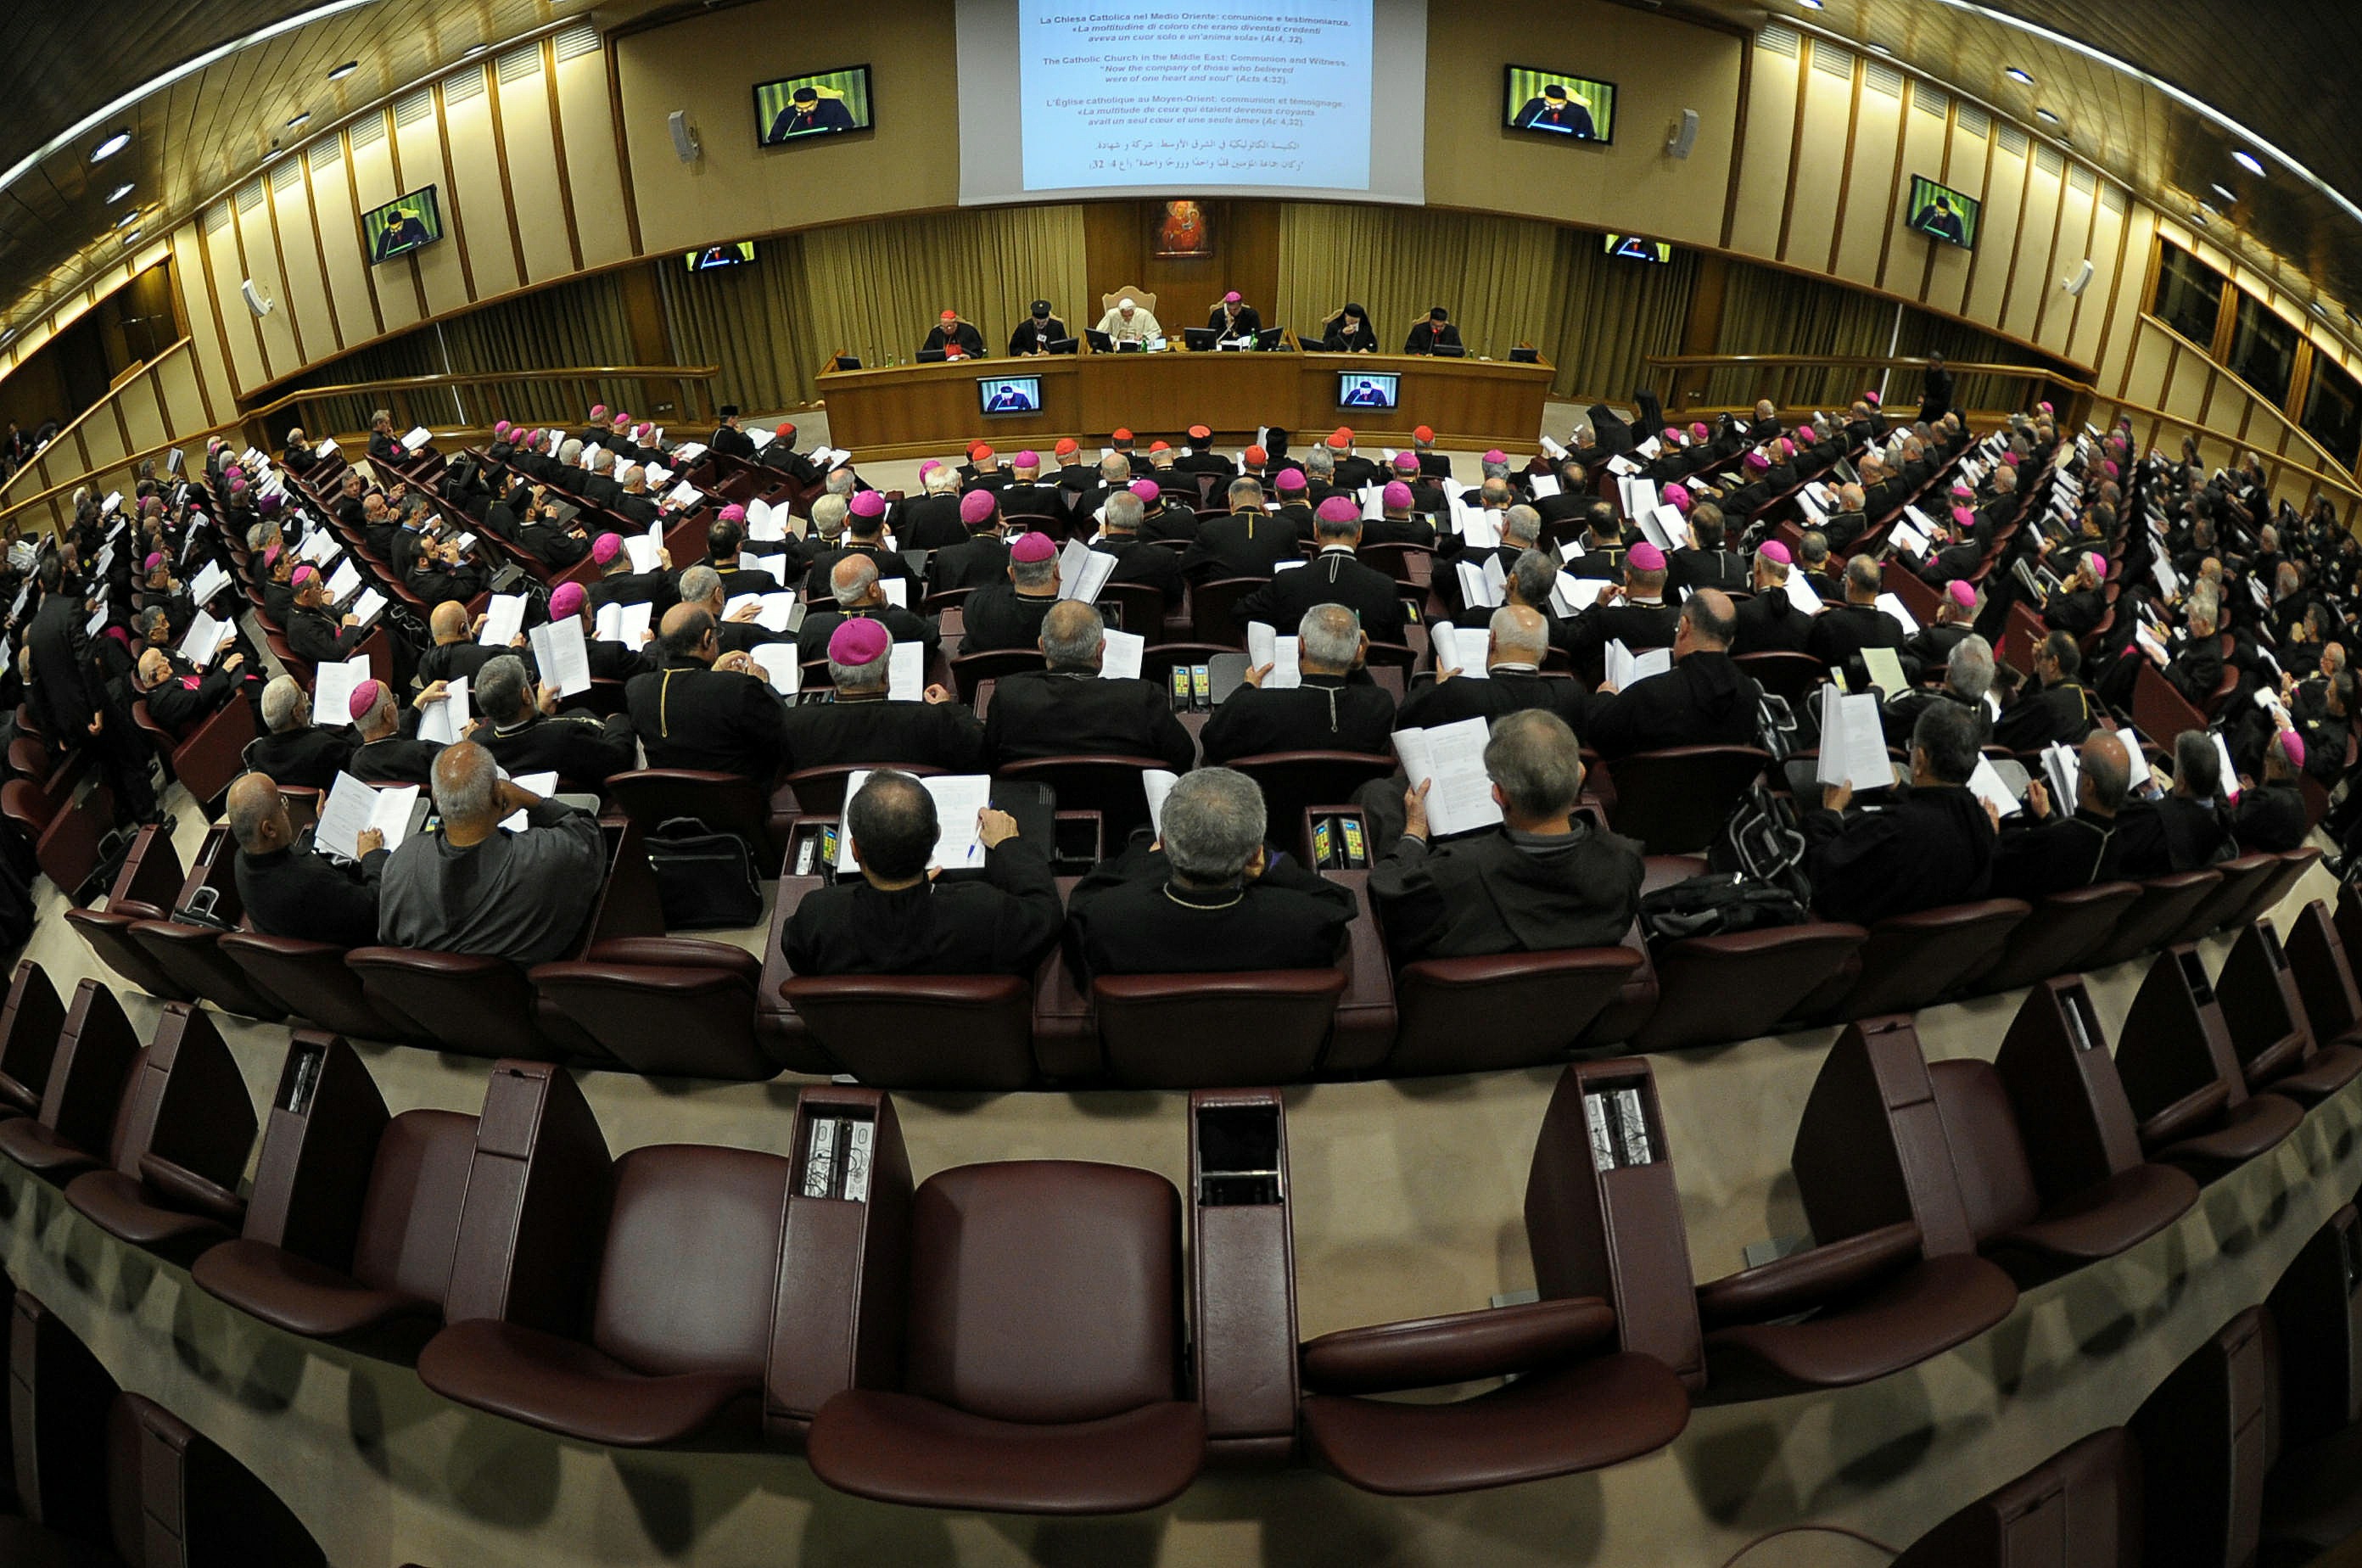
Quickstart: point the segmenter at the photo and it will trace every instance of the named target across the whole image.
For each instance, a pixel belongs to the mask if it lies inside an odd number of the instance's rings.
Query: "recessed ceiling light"
[[[1893,51],[1886,47],[1876,43],[1872,43],[1867,46],[1871,52],[1882,56],[1891,57]]]
[[[2224,199],[2226,203],[2235,205],[2241,198],[2234,192],[2218,182],[2211,184],[2211,189]]]
[[[119,229],[135,225],[139,222],[139,215],[136,210],[127,213],[113,226]]]
[[[1799,4],[1805,8],[1818,11],[1824,9],[1824,0],[1799,0]]]
[[[2070,149],[2073,147],[2071,137],[2062,134],[2058,138],[2060,147]]]
[[[2263,165],[2250,153],[2243,149],[2235,149],[2232,154],[2233,160],[2251,173],[2260,177],[2265,175],[2267,171]]]
[[[348,61],[333,69],[327,75],[327,80],[333,82],[339,81],[354,73],[359,67],[357,60]]]
[[[2191,216],[2194,222],[2202,226],[2208,223],[2208,214],[2206,209],[2202,205],[2192,212]]]
[[[106,204],[112,204],[122,200],[132,193],[135,188],[134,182],[126,182],[114,190],[106,198]]]
[[[121,244],[128,245],[136,241],[140,236],[140,229],[135,228],[122,236]]]
[[[94,148],[90,155],[90,162],[96,163],[113,156],[127,147],[131,139],[131,133],[127,128],[111,134]]]
[[[2310,307],[2313,313],[2326,318],[2330,314],[2326,306],[2319,301],[2312,301]]]
[[[2030,74],[2020,68],[2013,66],[2005,69],[2004,74],[2011,79],[2022,84],[2032,85],[2034,81]]]
[[[308,122],[311,116],[309,111],[300,113],[286,122],[287,127],[292,128],[297,127]]]
[[[2038,106],[2035,112],[2037,118],[2045,123],[2054,125],[2061,123],[2061,116],[2047,108]]]
[[[485,52],[490,45],[480,43],[465,50],[461,58],[472,58]]]

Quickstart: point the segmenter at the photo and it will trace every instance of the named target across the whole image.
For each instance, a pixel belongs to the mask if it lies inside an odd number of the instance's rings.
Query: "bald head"
[[[243,852],[261,856],[283,847],[292,837],[282,796],[273,778],[258,771],[240,775],[231,785],[226,800],[226,815],[229,828]]]
[[[2113,817],[2125,799],[2129,784],[2129,757],[2125,745],[2114,732],[2096,729],[2080,747],[2078,806],[2100,815]]]
[[[1539,667],[1547,652],[1549,642],[1547,621],[1536,608],[1521,604],[1505,606],[1494,612],[1489,622],[1488,668],[1502,664],[1524,664]]]
[[[467,619],[464,607],[459,602],[447,600],[433,607],[430,617],[430,629],[436,642],[441,644],[459,641],[467,635]]]
[[[431,790],[447,834],[454,835],[457,842],[474,842],[487,836],[498,820],[498,766],[489,750],[474,742],[460,742],[446,746],[436,756],[431,771]]]
[[[711,612],[698,603],[681,602],[667,611],[658,626],[665,655],[690,657],[710,665],[717,651],[714,641],[716,623]]]
[[[872,591],[879,582],[879,574],[875,560],[866,555],[855,554],[842,558],[831,569],[831,595],[841,609],[848,610],[866,605],[874,596]]]

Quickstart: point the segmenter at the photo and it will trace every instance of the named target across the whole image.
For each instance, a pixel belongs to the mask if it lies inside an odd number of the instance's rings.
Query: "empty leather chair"
[[[58,1041],[65,1021],[65,1010],[42,967],[28,958],[17,964],[4,1004],[0,1004],[0,1117],[35,1115],[39,1110]]]
[[[2167,944],[2221,881],[2221,873],[2209,867],[2144,880],[2140,897],[2125,911],[2110,938],[2081,961],[2086,972],[2114,966]]]
[[[1341,967],[1321,969],[1107,976],[1093,978],[1091,996],[1108,1076],[1116,1083],[1137,1088],[1249,1087],[1300,1081],[1312,1076],[1320,1061],[1348,977]]]
[[[2231,1043],[2249,1090],[2267,1090],[2309,1108],[2332,1097],[2362,1074],[2362,1050],[2349,1043],[2317,1045],[2296,978],[2272,923],[2265,917],[2243,928],[2215,979],[2215,991]]]
[[[140,828],[111,887],[105,911],[69,907],[64,916],[107,966],[136,988],[157,997],[185,1001],[194,999],[196,993],[160,967],[130,934],[135,922],[166,918],[185,876],[170,836],[159,826]]]
[[[2205,899],[2201,900],[2170,941],[2194,943],[2224,927],[2253,903],[2282,868],[2279,855],[2259,853],[2241,856],[2213,867],[2221,874],[2222,881]]]
[[[694,817],[710,831],[734,834],[747,844],[758,863],[772,863],[783,846],[771,836],[771,814],[766,790],[760,783],[732,774],[690,769],[646,768],[614,774],[604,786],[607,799],[622,808],[645,834],[677,817]]]
[[[1894,1559],[1894,1568],[2143,1568],[2144,1486],[2140,1446],[2125,1428],[2114,1427],[2094,1433],[1949,1517]]]
[[[2362,1530],[2362,1492],[2354,1483],[2362,1471],[2362,1220],[2351,1204],[2338,1210],[2301,1248],[2271,1292],[2266,1307],[2277,1343],[2276,1423],[2279,1452],[2268,1481],[2263,1504],[2265,1562],[2308,1562]]]
[[[580,1058],[609,1066],[613,1062],[602,1048],[561,1015],[544,1011],[526,972],[502,958],[386,946],[355,948],[344,955],[344,964],[359,977],[364,995],[375,1012],[396,1021],[402,1039],[420,1046],[491,1059],[519,1057],[555,1061]]]
[[[281,1001],[286,1010],[328,1032],[370,1041],[394,1041],[403,1037],[403,1029],[384,1016],[367,998],[359,974],[345,964],[348,948],[302,938],[268,935],[251,931],[223,933],[216,950],[238,967],[257,991]]]
[[[1105,844],[1120,847],[1136,829],[1151,823],[1142,777],[1145,770],[1164,766],[1157,757],[1075,755],[1006,762],[995,770],[995,778],[1046,784],[1053,789],[1060,811],[1097,811],[1101,816]]]
[[[2262,1307],[2240,1312],[2196,1351],[2151,1394],[2128,1423],[2143,1455],[2146,1568],[2240,1568],[2255,1561],[2261,1535],[2261,1500],[2275,1455],[2276,1374],[2269,1344],[2270,1320]]]
[[[287,1006],[259,987],[219,945],[226,926],[236,927],[244,914],[234,874],[236,845],[226,824],[217,824],[208,831],[182,886],[164,908],[164,918],[134,921],[128,933],[152,964],[190,993],[229,1013],[274,1021],[286,1016]],[[183,916],[184,911],[210,915],[211,922]]]
[[[108,1154],[109,1167],[77,1176],[65,1188],[68,1203],[122,1242],[182,1258],[235,1232],[243,1220],[246,1207],[237,1194],[255,1137],[256,1116],[237,1063],[205,1011],[190,1004],[169,1004],[127,1088]]]
[[[625,938],[595,944],[579,959],[536,966],[527,977],[545,1011],[553,1010],[624,1066],[642,1074],[759,1081],[776,1076],[782,1065],[766,1052],[756,1032],[756,988],[762,971],[762,961],[735,945],[690,938],[657,936]]]
[[[1163,1176],[1131,1167],[1055,1161],[1016,1161],[951,1168],[930,1177],[911,1199],[904,1354],[891,1386],[855,1386],[828,1398],[811,1421],[807,1452],[813,1472],[831,1487],[874,1500],[915,1506],[1044,1514],[1118,1513],[1151,1508],[1177,1496],[1198,1475],[1207,1450],[1207,1419],[1184,1377],[1182,1219],[1178,1194]]]
[[[1914,1028],[1906,1019],[1859,1021],[1846,1029],[1825,1059],[1801,1118],[1791,1163],[1816,1243],[1812,1247],[1698,1286],[1696,1298],[1709,1361],[1707,1396],[1719,1400],[1845,1386],[1882,1377],[1966,1342],[1999,1322],[2014,1308],[2018,1291],[2004,1270],[1975,1253],[1975,1240],[1950,1175],[1942,1123]]]
[[[2299,999],[2317,1046],[2351,1045],[2362,1041],[2362,987],[2358,987],[2339,930],[2323,900],[2315,899],[2291,920],[2284,951],[2298,988]]]
[[[2003,953],[2009,933],[2031,914],[2031,906],[2021,900],[2002,899],[1940,907],[1883,920],[1870,927],[1864,945],[1819,995],[1807,998],[1799,1010],[1800,1017],[1844,1021],[1889,1013],[1914,1012],[1934,1001]]]
[[[2275,911],[2298,881],[2322,859],[2321,850],[2308,844],[2278,856],[2280,863],[2272,875],[2262,881],[2246,907],[2233,912],[2221,922],[2222,929],[2234,929]]]
[[[40,1107],[36,1115],[0,1121],[0,1152],[27,1170],[58,1184],[102,1164],[113,1143],[120,1110],[143,1049],[113,994],[94,979],[82,979],[58,1039]]]
[[[1033,988],[1025,977],[1008,976],[793,976],[781,982],[778,992],[836,1068],[874,1088],[1002,1091],[1025,1088],[1038,1077],[1032,1039]]]
[[[1770,760],[1769,754],[1751,746],[1693,745],[1630,756],[1606,764],[1612,793],[1607,820],[1615,832],[1640,842],[1651,856],[1700,853],[1709,845],[1747,788],[1761,776]]]
[[[1764,691],[1795,705],[1828,680],[1827,665],[1815,656],[1799,651],[1780,650],[1734,656],[1733,662],[1741,672],[1755,679]]]
[[[1928,1073],[1950,1158],[1951,1191],[1957,1191],[1980,1252],[2002,1264],[2024,1287],[2130,1248],[2173,1222],[2198,1200],[2199,1184],[2183,1170],[2144,1161],[2130,1109],[2082,982],[2056,979],[2029,990],[1993,1063],[1970,1057],[1931,1063]]]
[[[2136,1117],[2142,1144],[2155,1158],[2187,1168],[2202,1182],[2211,1182],[2279,1143],[2298,1127],[2303,1113],[2295,1102],[2273,1094],[2250,1095],[2219,1006],[2196,949],[2187,944],[2169,948],[2155,958],[2120,1032],[2115,1064]]]
[[[1869,938],[1864,927],[1844,922],[1810,922],[1798,925],[1660,942],[1651,951],[1658,989],[1656,1005],[1629,1042],[1634,1050],[1650,1053],[1727,1043],[1768,1034],[1840,973]]]
[[[2141,895],[2140,884],[2126,881],[2096,884],[2055,894],[2034,905],[2029,917],[2010,931],[1998,955],[1980,971],[1971,973],[1961,988],[1974,994],[1988,994],[2032,985],[2054,976],[2074,974],[2084,966],[2083,959],[2108,940],[2119,922]]]
[[[1531,1303],[1333,1332],[1304,1345],[1302,1429],[1308,1458],[1366,1491],[1417,1496],[1471,1490],[1592,1470],[1652,1451],[1680,1435],[1705,1371],[1679,1204],[1651,1075],[1644,1060],[1631,1059],[1573,1065],[1562,1073],[1544,1121],[1526,1189],[1525,1220],[1540,1299]],[[1374,1397],[1515,1375],[1513,1381],[1452,1403],[1409,1402]]]
[[[1392,777],[1399,766],[1396,757],[1332,750],[1300,750],[1237,757],[1226,765],[1253,779],[1264,794],[1269,823],[1291,824],[1299,821],[1306,811],[1314,807],[1347,805],[1365,782]]]
[[[1396,977],[1398,1034],[1383,1070],[1389,1076],[1473,1072],[1527,1067],[1560,1062],[1644,963],[1643,954],[1633,948],[1617,946],[1421,961],[1404,966]]]

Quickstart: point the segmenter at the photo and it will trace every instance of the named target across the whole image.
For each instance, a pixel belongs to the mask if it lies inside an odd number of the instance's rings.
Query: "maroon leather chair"
[[[282,1002],[286,1011],[326,1032],[357,1039],[390,1042],[402,1039],[405,1030],[386,1018],[366,997],[359,974],[344,963],[348,949],[302,938],[273,936],[249,931],[223,933],[215,950],[236,966],[256,991]]]
[[[553,1032],[527,973],[503,958],[375,945],[348,951],[343,962],[359,977],[364,995],[375,1012],[397,1021],[400,1038],[412,1044],[491,1059],[512,1056],[559,1062],[582,1057],[604,1065],[607,1055],[560,1017]]]
[[[1617,833],[1640,842],[1650,855],[1693,854],[1708,846],[1745,790],[1761,776],[1770,760],[1768,754],[1752,746],[1694,745],[1634,755],[1605,765],[1611,787],[1608,823]]]
[[[763,967],[760,960],[735,945],[684,937],[641,936],[595,943],[579,959],[536,966],[527,977],[545,1013],[553,1010],[615,1061],[635,1073],[662,1076],[757,1081],[777,1076],[782,1065],[765,1051],[756,1031],[756,988]]]
[[[1541,1299],[1533,1303],[1334,1332],[1305,1344],[1301,1359],[1304,1444],[1311,1460],[1366,1491],[1410,1496],[1460,1492],[1588,1471],[1650,1452],[1679,1436],[1705,1372],[1678,1200],[1651,1075],[1645,1061],[1631,1059],[1573,1065],[1562,1073],[1542,1126],[1527,1188],[1524,1214]],[[1513,1375],[1516,1380],[1453,1403],[1411,1403],[1375,1397]]]
[[[779,991],[810,1034],[842,1070],[872,1088],[1001,1091],[1026,1088],[1037,1078],[1032,1028],[1034,988],[1021,976],[872,977],[868,976],[797,977],[784,980]]]
[[[979,684],[1009,674],[1046,668],[1046,659],[1036,648],[988,649],[951,657],[946,663],[959,701],[974,705]]]
[[[2318,1046],[2352,1045],[2362,1041],[2362,988],[2357,986],[2339,930],[2323,900],[2314,899],[2291,922],[2284,950],[2296,981],[2301,1003]]]
[[[1298,750],[1238,757],[1226,765],[1253,779],[1264,794],[1269,823],[1295,824],[1309,808],[1349,803],[1363,784],[1393,776],[1398,766],[1396,757],[1332,750]]]
[[[110,969],[141,991],[171,1000],[193,1001],[197,993],[158,966],[131,935],[132,925],[139,920],[160,920],[168,914],[185,876],[170,835],[155,825],[139,829],[111,887],[105,911],[69,907],[64,915]]]
[[[1643,954],[1634,948],[1617,946],[1414,962],[1396,974],[1397,1035],[1383,1071],[1390,1077],[1520,1068],[1560,1062],[1644,963]]]
[[[2245,926],[2215,978],[2215,990],[2230,1041],[2250,1091],[2267,1090],[2310,1109],[2334,1095],[2362,1073],[2362,1050],[2350,1043],[2316,1044],[2296,977],[2268,917]]]
[[[0,1118],[35,1115],[39,1111],[67,1013],[46,973],[38,964],[27,958],[18,962],[0,1011]]]
[[[2275,854],[2248,854],[2219,864],[2213,868],[2222,873],[2222,882],[2199,903],[2172,939],[2176,943],[2194,943],[2222,928],[2254,904],[2283,870],[2281,857]]]
[[[1756,680],[1765,691],[1796,704],[1827,680],[1827,666],[1815,656],[1796,651],[1771,651],[1735,656],[1732,661],[1739,670]]]
[[[1348,980],[1342,967],[1321,969],[1094,977],[1090,992],[1108,1076],[1116,1083],[1132,1088],[1172,1088],[1294,1083],[1314,1076]]]
[[[1791,1163],[1816,1244],[1805,1250],[1699,1286],[1696,1298],[1708,1356],[1708,1397],[1731,1399],[1872,1381],[1959,1345],[1998,1323],[2014,1309],[2018,1291],[2003,1269],[1975,1254],[1975,1240],[1951,1174],[1942,1122],[1915,1032],[1906,1019],[1884,1018],[1849,1025],[1826,1057],[1799,1124]]]
[[[1047,784],[1054,790],[1059,811],[1095,811],[1100,813],[1105,844],[1120,848],[1136,828],[1150,824],[1142,773],[1164,765],[1156,758],[1144,756],[1074,755],[1028,759],[1002,764],[995,772],[998,778]]]
[[[2263,1502],[2264,1562],[2311,1561],[2362,1530],[2362,1500],[2353,1485],[2362,1455],[2362,1292],[2356,1292],[2354,1259],[2362,1255],[2362,1218],[2347,1204],[2305,1243],[2271,1291],[2266,1308],[2277,1341],[2278,1379],[2275,1408],[2280,1452],[2267,1483]]]
[[[270,1110],[241,1234],[204,1253],[190,1271],[198,1286],[240,1310],[292,1334],[326,1340],[418,1340],[440,1319],[478,1136],[477,1116],[420,1108],[392,1117],[360,1059],[340,1037],[300,1032],[292,1039]]]
[[[1244,628],[1234,622],[1232,613],[1237,602],[1269,584],[1266,578],[1227,578],[1192,583],[1188,595],[1194,641],[1242,650],[1247,646]]]
[[[1960,988],[1971,994],[1988,994],[2032,985],[2056,975],[2074,974],[2084,966],[2083,958],[2102,946],[2142,892],[2138,883],[2120,881],[2102,883],[2053,895],[2033,906],[2030,916],[2009,932],[1999,955],[1979,972],[1972,973]]]
[[[2200,1187],[2188,1173],[2143,1160],[2132,1113],[2081,980],[2052,979],[2030,990],[1993,1062],[1956,1058],[1930,1064],[1928,1075],[1950,1157],[1950,1173],[1978,1248],[2025,1287],[2132,1247],[2170,1224],[2196,1202]]]
[[[765,785],[736,775],[690,769],[646,768],[613,775],[604,788],[607,799],[624,812],[646,834],[673,817],[695,817],[712,832],[733,834],[747,844],[759,863],[775,856],[783,845],[773,838],[768,798]]]
[[[255,1137],[256,1117],[237,1065],[205,1011],[189,1004],[169,1004],[126,1089],[105,1168],[85,1172],[65,1187],[67,1202],[118,1240],[182,1260],[237,1230],[246,1207],[237,1194]]]
[[[852,775],[872,770],[870,764],[844,764],[804,768],[785,776],[780,788],[789,795],[798,814],[836,814],[842,812]],[[933,767],[897,765],[899,770],[919,778],[941,775],[944,770]]]
[[[2145,1496],[2140,1446],[2125,1427],[2111,1427],[2096,1432],[1963,1508],[1928,1532],[1895,1559],[1893,1568],[2033,1568],[2073,1564],[2077,1568],[2142,1568]]]
[[[2261,1533],[2261,1502],[2268,1475],[2278,1457],[2277,1381],[2270,1317],[2258,1306],[2239,1313],[2189,1357],[2148,1397],[2128,1423],[2142,1453],[2147,1568],[2235,1568],[2256,1562]]]
[[[61,798],[54,804],[24,779],[11,779],[0,785],[0,816],[16,823],[32,844],[36,866],[63,892],[70,903],[79,904],[96,890],[91,884],[104,861],[108,836],[116,831],[113,798],[105,784],[94,785],[76,798]]]
[[[2279,855],[2279,867],[2259,885],[2247,906],[2235,911],[2221,922],[2221,929],[2235,929],[2274,911],[2299,880],[2321,860],[2321,850],[2308,845]]]
[[[128,1087],[144,1052],[114,995],[95,979],[85,978],[77,985],[74,1000],[59,1034],[39,1110],[35,1116],[0,1121],[0,1152],[28,1171],[58,1185],[102,1164],[115,1141]]]
[[[2081,961],[2085,972],[2114,966],[2167,944],[2222,880],[2220,872],[2210,867],[2148,879],[2141,884],[2142,894],[2122,916],[2112,936]]]
[[[833,1395],[811,1419],[807,1452],[814,1474],[834,1489],[877,1500],[915,1506],[1041,1514],[1131,1513],[1164,1504],[1190,1485],[1206,1458],[1208,1423],[1184,1376],[1182,1216],[1178,1195],[1165,1178],[1140,1168],[1051,1161],[1014,1161],[952,1168],[927,1179],[911,1203],[905,1351],[896,1386],[856,1386]]]
[[[2002,954],[2009,934],[2031,914],[2031,906],[2021,900],[1999,899],[1937,908],[1883,920],[1870,928],[1865,944],[1819,995],[1808,998],[1799,1010],[1800,1017],[1844,1022],[1882,1014],[1914,1012],[1934,1001]]]
[[[1805,999],[1822,990],[1852,961],[1869,937],[1865,928],[1843,922],[1811,922],[1800,925],[1679,940],[1656,945],[1651,955],[1659,987],[1656,1007],[1630,1040],[1633,1050],[1649,1053],[1716,1044],[1764,1035],[1798,1011]]]
[[[184,882],[167,905],[164,919],[134,921],[128,933],[155,966],[202,999],[226,1011],[273,1022],[286,1016],[287,1007],[257,985],[219,945],[225,933],[215,926],[178,918],[181,911],[197,906],[210,911],[216,919],[236,925],[244,916],[235,877],[236,845],[226,825],[218,824],[208,830]]]
[[[2146,1150],[2160,1160],[2181,1166],[2209,1183],[2277,1144],[2296,1130],[2303,1116],[2297,1103],[2274,1094],[2250,1095],[2216,995],[2194,946],[2169,947],[2153,961],[2121,1030],[2115,1059]]]

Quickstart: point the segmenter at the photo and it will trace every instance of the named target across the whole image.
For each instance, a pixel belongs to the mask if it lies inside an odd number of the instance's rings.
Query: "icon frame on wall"
[[[1192,259],[1211,258],[1215,252],[1212,215],[1206,204],[1191,199],[1167,200],[1158,204],[1152,235],[1151,255],[1157,259]]]

